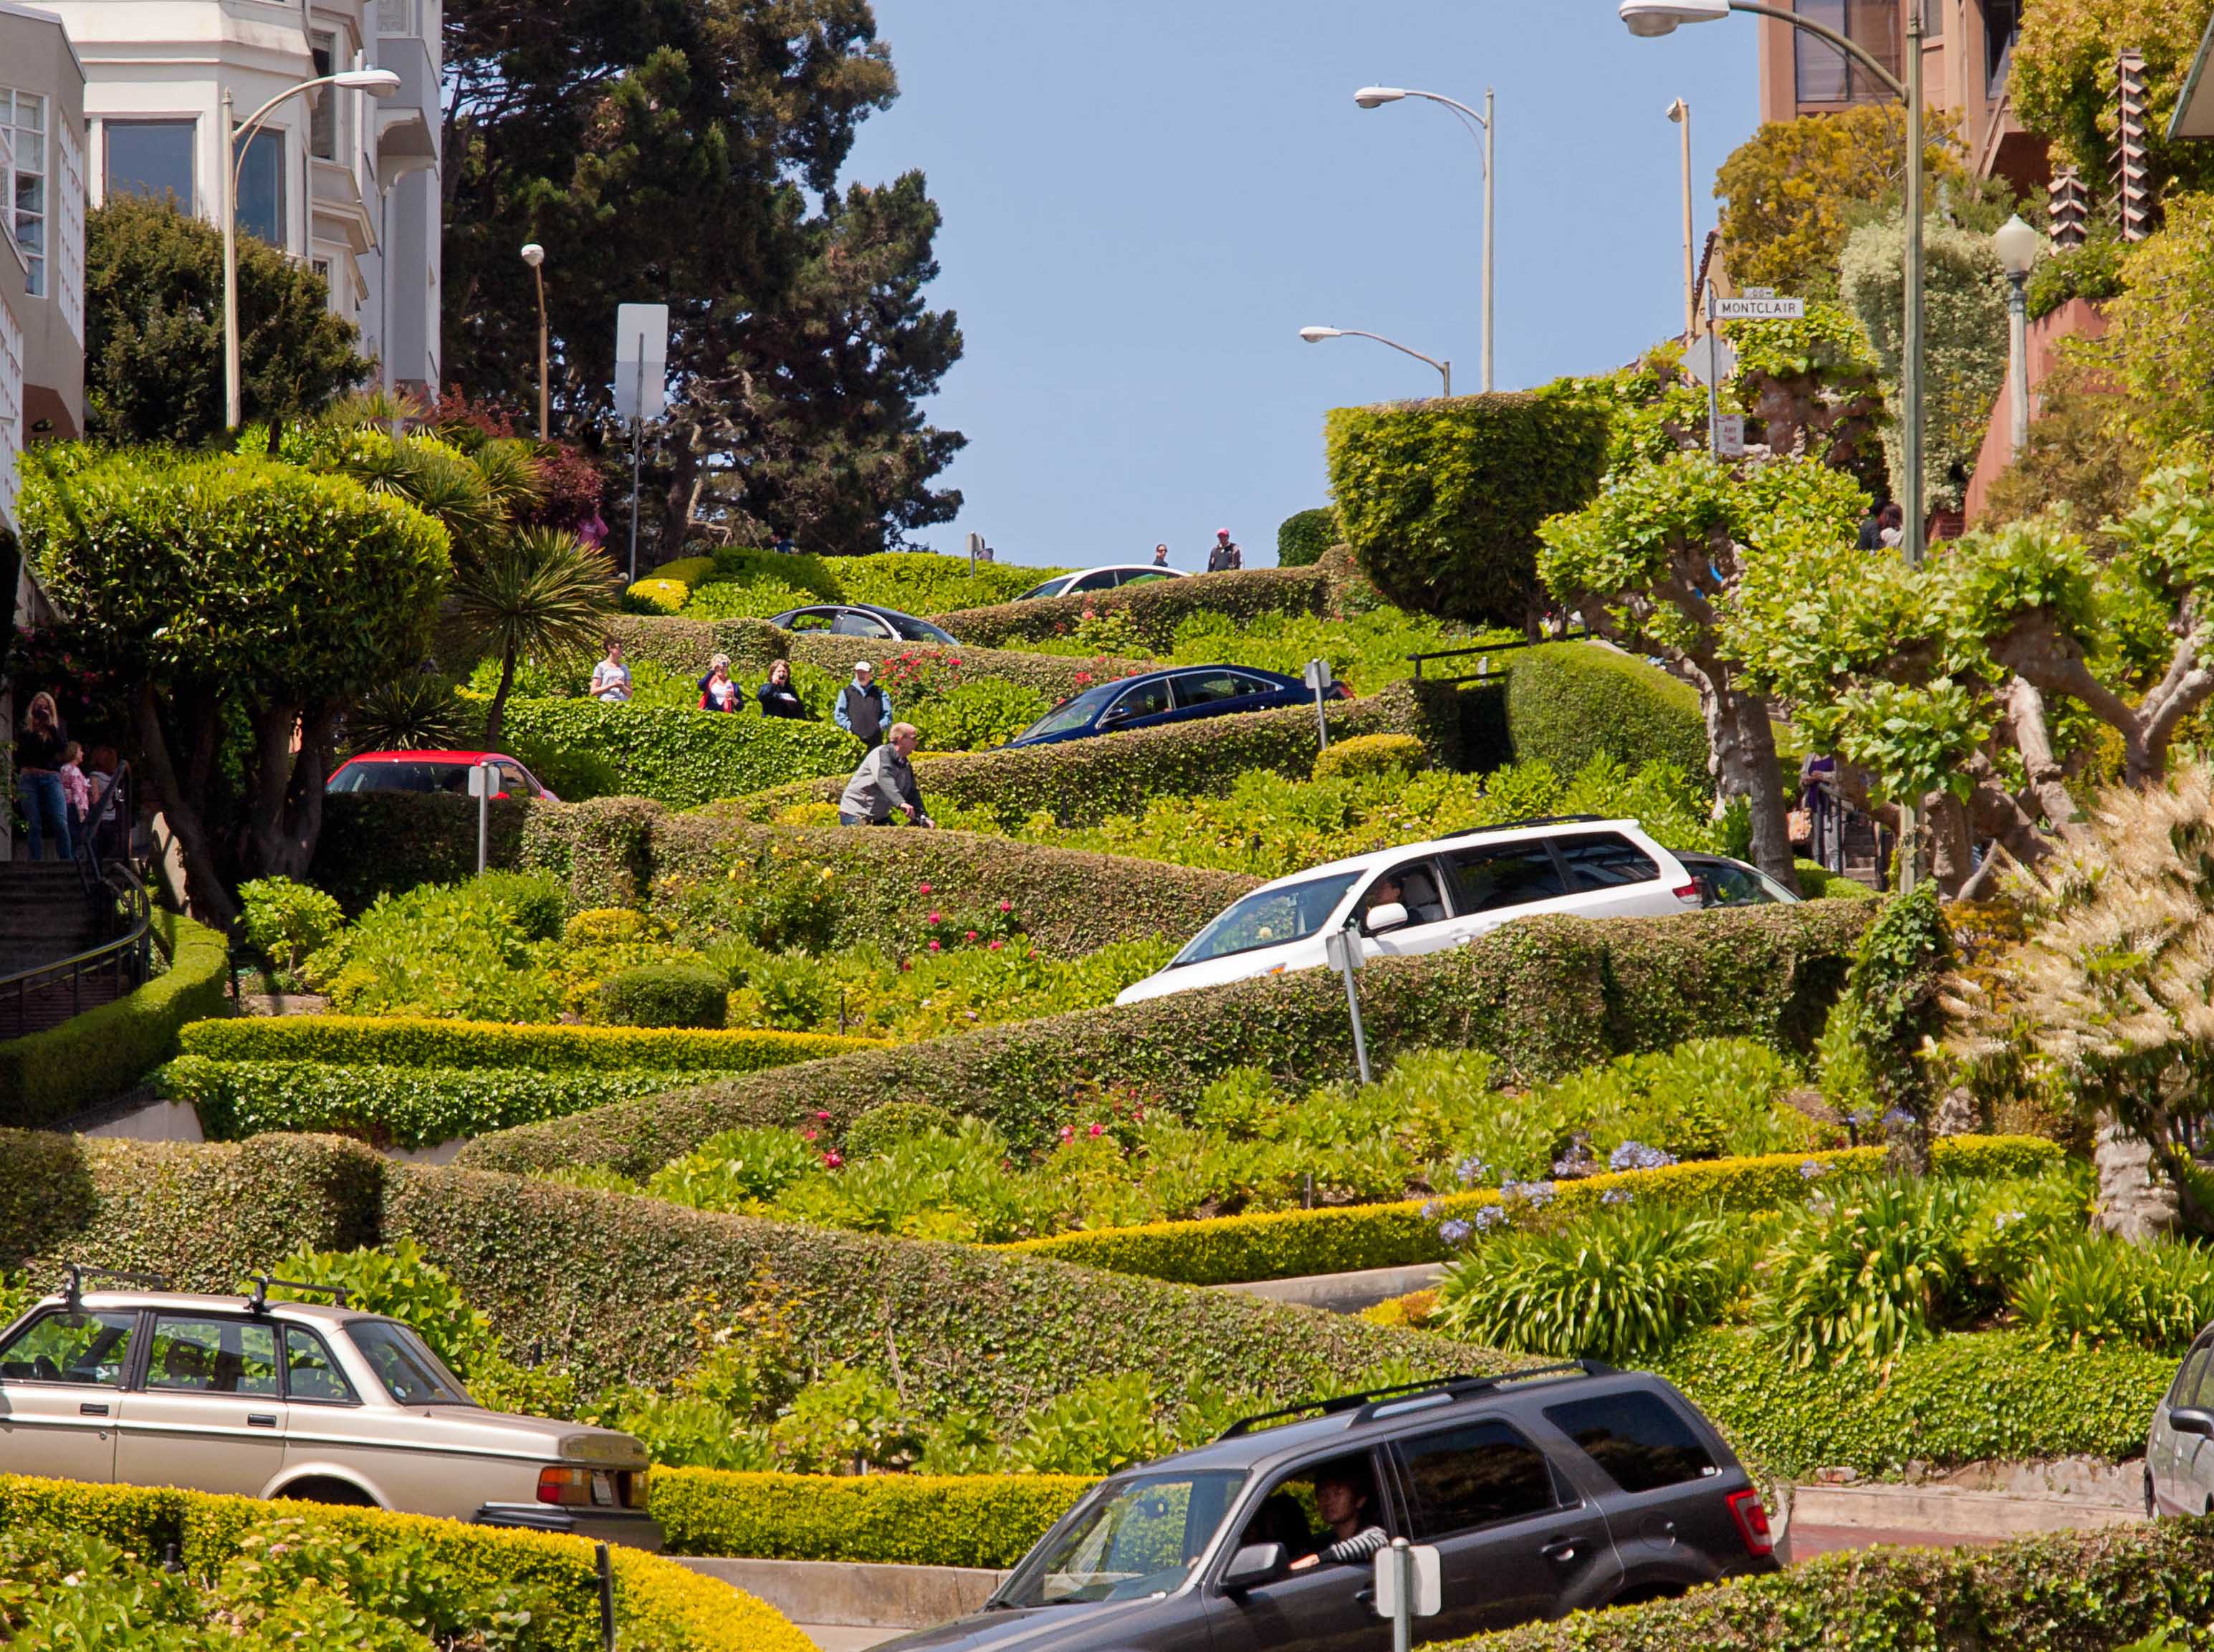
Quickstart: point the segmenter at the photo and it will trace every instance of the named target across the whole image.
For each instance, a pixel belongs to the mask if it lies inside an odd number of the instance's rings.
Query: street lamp
[[[1923,44],[1924,27],[1923,0],[1914,0],[1907,8],[1906,77],[1903,82],[1862,47],[1838,32],[1784,7],[1743,0],[1620,0],[1618,14],[1633,35],[1648,39],[1668,34],[1683,24],[1720,20],[1734,10],[1776,20],[1818,36],[1852,58],[1905,105],[1905,211],[1906,223],[1902,390],[1905,405],[1901,450],[1905,477],[1899,480],[1904,517],[1901,548],[1908,564],[1919,565],[1923,554]]]
[[[239,176],[243,160],[242,142],[248,144],[264,119],[279,103],[301,92],[324,86],[364,91],[378,97],[388,96],[401,89],[401,76],[385,69],[357,69],[302,81],[286,88],[261,105],[242,125],[235,121],[233,96],[227,88],[222,99],[223,153],[222,209],[224,244],[224,338],[227,429],[236,430],[242,422],[242,393],[237,297],[236,216]]]
[[[2011,454],[2018,456],[2023,445],[2029,420],[2027,339],[2027,283],[2046,238],[2016,213],[1994,234],[1994,244],[2003,268],[2009,281],[2009,310]]]
[[[1479,142],[1484,189],[1482,266],[1482,328],[1480,388],[1486,395],[1493,391],[1495,260],[1494,92],[1487,88],[1483,113],[1451,98],[1426,91],[1369,85],[1356,91],[1354,101],[1362,108],[1370,109],[1411,97],[1439,103],[1451,109],[1464,121],[1481,129]]]
[[[1690,109],[1688,103],[1679,96],[1666,111],[1668,120],[1680,127],[1684,280],[1686,310],[1685,340],[1687,349],[1697,331],[1696,291],[1697,283],[1694,247],[1694,217]]]
[[[1440,360],[1379,334],[1357,329],[1346,329],[1310,325],[1300,329],[1299,335],[1305,342],[1314,344],[1330,339],[1350,336],[1369,339],[1426,363],[1440,372],[1443,385],[1442,394],[1448,398],[1452,395],[1449,360]]]
[[[520,257],[532,270],[535,285],[538,312],[538,409],[541,441],[550,441],[547,379],[547,322],[541,267],[546,255],[542,245],[530,242],[520,249]]]

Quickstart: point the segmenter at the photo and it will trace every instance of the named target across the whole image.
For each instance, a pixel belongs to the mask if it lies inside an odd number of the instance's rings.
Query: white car
[[[1681,860],[1646,835],[1635,820],[1578,817],[1548,818],[1471,831],[1331,863],[1269,883],[1237,902],[1203,928],[1162,970],[1125,988],[1116,1001],[1126,1004],[1244,979],[1323,966],[1329,933],[1353,929],[1367,958],[1422,954],[1458,946],[1514,919],[1549,912],[1581,917],[1653,916],[1698,909],[1707,902],[1701,884]]]
[[[1146,565],[1117,565],[1061,574],[1020,594],[1018,601],[1098,592],[1156,580],[1188,578],[1187,572],[1163,566]]]

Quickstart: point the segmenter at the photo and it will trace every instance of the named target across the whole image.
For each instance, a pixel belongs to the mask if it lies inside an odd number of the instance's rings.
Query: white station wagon
[[[560,1421],[491,1411],[478,1404],[410,1325],[345,1306],[266,1300],[267,1280],[249,1297],[185,1294],[158,1289],[81,1291],[81,1270],[72,1269],[69,1289],[40,1301],[0,1337],[0,1472],[346,1504],[557,1533],[658,1550],[663,1533],[647,1513],[648,1456],[630,1435]]]
[[[1458,946],[1512,920],[1546,912],[1588,918],[1663,915],[1701,908],[1706,902],[1701,884],[1682,861],[1645,834],[1635,820],[1567,816],[1476,830],[1330,863],[1263,885],[1212,920],[1162,970],[1127,988],[1116,1001],[1127,1004],[1229,982],[1324,965],[1326,935],[1341,928],[1355,931],[1365,958],[1421,954]]]

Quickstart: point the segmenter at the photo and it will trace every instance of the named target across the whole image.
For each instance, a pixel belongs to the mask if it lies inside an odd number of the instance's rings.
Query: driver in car
[[[1375,927],[1373,915],[1385,905],[1404,905],[1403,886],[1397,878],[1387,876],[1379,879],[1370,890],[1364,909],[1364,921],[1373,932]]]
[[[1389,1540],[1383,1528],[1368,1515],[1368,1489],[1343,1473],[1329,1473],[1318,1478],[1313,1485],[1318,1510],[1337,1539],[1291,1563],[1293,1571],[1312,1568],[1322,1563],[1355,1563],[1383,1549]]]

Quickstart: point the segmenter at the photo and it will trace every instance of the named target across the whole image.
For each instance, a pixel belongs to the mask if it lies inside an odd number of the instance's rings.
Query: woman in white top
[[[590,696],[607,704],[626,704],[632,697],[632,673],[622,662],[622,649],[619,641],[610,640],[607,646],[606,657],[594,668],[590,691]]]

